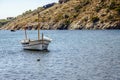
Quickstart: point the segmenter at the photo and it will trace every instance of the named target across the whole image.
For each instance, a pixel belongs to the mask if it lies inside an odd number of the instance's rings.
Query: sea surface
[[[50,51],[42,51],[44,52],[37,51],[33,51],[23,50],[20,41],[25,38],[24,37],[24,31],[15,31],[17,32],[5,31],[1,30],[0,33],[0,80],[120,80],[120,30],[69,30],[46,30],[40,31],[45,35],[51,38],[52,38],[52,42],[50,44],[48,50]],[[37,39],[37,31],[27,31],[28,35],[30,39]],[[40,59],[40,61],[36,60]]]

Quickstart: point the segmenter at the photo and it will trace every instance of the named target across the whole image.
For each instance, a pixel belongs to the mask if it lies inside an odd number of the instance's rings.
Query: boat
[[[9,31],[14,32],[16,31],[12,29],[12,30]]]
[[[23,49],[28,50],[38,50],[43,51],[44,50],[48,50],[49,43],[53,40],[43,35],[43,32],[41,38],[40,36],[40,20],[39,19],[40,15],[38,12],[38,39],[36,40],[32,40],[28,39],[26,29],[24,29],[25,31],[25,39],[20,41],[22,42],[21,43],[23,47]]]

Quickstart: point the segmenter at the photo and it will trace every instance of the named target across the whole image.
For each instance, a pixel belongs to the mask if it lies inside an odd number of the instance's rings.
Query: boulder
[[[59,0],[59,2],[60,4],[65,3],[70,0]]]

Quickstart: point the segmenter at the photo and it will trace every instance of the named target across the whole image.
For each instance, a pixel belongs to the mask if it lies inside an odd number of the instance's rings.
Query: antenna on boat
[[[40,15],[38,11],[38,40],[40,40],[40,18],[39,20]]]

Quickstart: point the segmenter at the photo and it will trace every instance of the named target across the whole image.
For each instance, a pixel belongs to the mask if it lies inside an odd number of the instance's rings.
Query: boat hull
[[[23,47],[23,49],[30,50],[47,50],[48,48],[48,46],[51,41],[49,40],[36,40],[32,41],[28,40],[23,40],[25,41],[21,41],[21,43]]]

